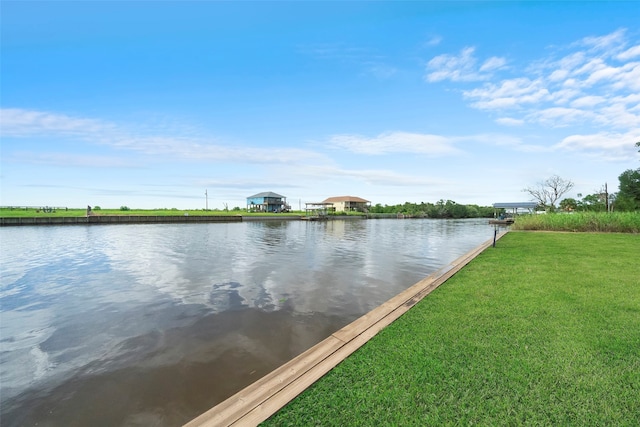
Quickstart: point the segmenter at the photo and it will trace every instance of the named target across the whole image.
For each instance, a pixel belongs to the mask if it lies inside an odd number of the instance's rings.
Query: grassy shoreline
[[[640,401],[636,398],[640,385],[640,264],[635,261],[640,250],[640,238],[633,234],[603,233],[542,233],[512,232],[502,238],[496,248],[487,249],[462,270],[267,421],[263,425],[520,425],[638,425],[640,421]]]
[[[580,232],[609,232],[640,233],[640,212],[618,212],[610,213],[588,212],[577,212],[569,214],[560,213],[540,215],[526,215],[518,216],[510,229],[515,230],[559,231]],[[94,210],[92,214],[98,216],[238,216],[261,216],[274,217],[292,215],[305,216],[305,211],[293,211],[289,213],[255,213],[244,210],[233,210],[229,211],[213,210],[143,209],[123,210],[115,209]],[[34,208],[0,208],[0,218],[59,217],[86,217],[86,209],[64,208],[57,208],[51,212],[44,212],[40,209]],[[346,214],[361,216],[361,213],[352,212]]]
[[[92,215],[97,216],[182,216],[186,215],[191,216],[264,216],[270,217],[287,216],[302,216],[306,215],[306,211],[292,211],[285,213],[253,212],[249,212],[245,209],[224,211],[225,210],[211,210],[197,209],[189,210],[167,209],[130,209],[126,210],[116,209],[101,209],[92,211]],[[63,217],[85,217],[87,213],[86,209],[68,208],[56,208],[46,212],[41,209],[35,208],[0,208],[0,218]],[[364,216],[359,212],[338,212],[336,216]]]
[[[190,216],[233,216],[237,215],[248,216],[275,216],[298,215],[304,215],[304,212],[292,212],[288,214],[278,213],[258,213],[246,212],[246,210],[237,211],[201,210],[154,209],[156,210],[138,209],[123,210],[117,209],[102,209],[92,211],[92,215],[99,216],[183,216],[187,214]],[[23,209],[16,209],[0,208],[0,217],[70,217],[85,217],[87,213],[86,209],[64,208],[57,208],[51,212],[44,212],[41,210],[33,208]]]
[[[515,223],[511,226],[511,230],[561,231],[576,232],[609,232],[640,233],[640,212],[614,212],[610,213],[598,212],[577,212],[573,213],[557,213],[538,215],[527,215],[517,216]]]

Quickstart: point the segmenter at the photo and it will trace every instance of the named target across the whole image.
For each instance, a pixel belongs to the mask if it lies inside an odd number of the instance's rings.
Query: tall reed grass
[[[554,213],[539,215],[528,215],[518,216],[512,226],[512,230],[530,230],[553,231],[586,232],[607,232],[640,233],[640,212],[614,212],[610,213],[598,212],[577,212],[573,213]]]

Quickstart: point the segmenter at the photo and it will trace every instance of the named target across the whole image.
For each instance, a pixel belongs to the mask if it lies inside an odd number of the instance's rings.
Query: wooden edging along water
[[[479,254],[493,244],[492,239],[483,244],[452,262],[333,334],[329,337],[188,423],[183,427],[244,426],[254,426],[267,419],[363,345],[385,327],[390,324],[461,269]],[[501,238],[506,232],[498,234],[497,239]]]

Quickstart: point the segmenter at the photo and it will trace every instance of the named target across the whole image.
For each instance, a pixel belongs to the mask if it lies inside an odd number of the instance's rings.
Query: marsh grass
[[[577,212],[573,213],[557,213],[537,215],[527,215],[517,216],[515,223],[510,227],[514,230],[564,231],[577,232],[611,232],[640,233],[640,212],[614,212],[610,213],[586,212]]]
[[[270,426],[469,425],[640,425],[640,262],[640,237],[630,234],[592,234],[511,232],[499,241],[497,247],[487,249],[462,270],[344,361],[265,423]]]

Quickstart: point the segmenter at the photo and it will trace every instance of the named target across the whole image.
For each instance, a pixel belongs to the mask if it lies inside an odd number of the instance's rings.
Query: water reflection
[[[126,225],[81,227],[21,227],[0,229],[2,274],[0,292],[2,425],[134,425],[138,424],[177,425],[189,420],[439,268],[490,238],[492,230],[484,220],[445,221],[433,220],[352,220],[320,222],[274,221],[215,224]]]

